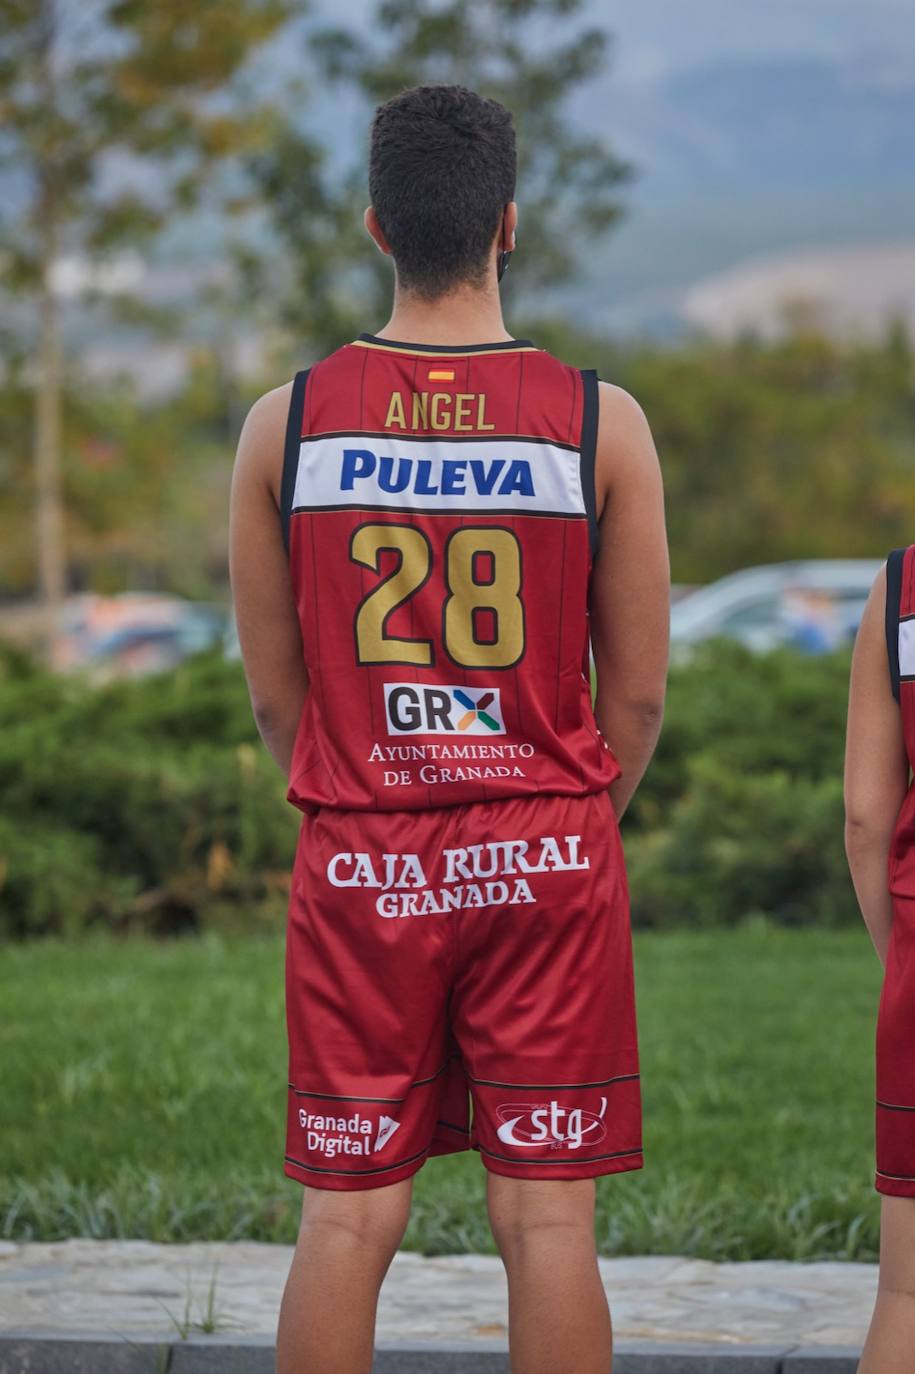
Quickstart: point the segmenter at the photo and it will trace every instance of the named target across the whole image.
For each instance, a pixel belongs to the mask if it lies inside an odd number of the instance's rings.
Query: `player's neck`
[[[417,344],[466,345],[507,341],[512,337],[505,328],[498,289],[494,283],[483,288],[459,288],[432,301],[396,289],[391,317],[377,336]]]

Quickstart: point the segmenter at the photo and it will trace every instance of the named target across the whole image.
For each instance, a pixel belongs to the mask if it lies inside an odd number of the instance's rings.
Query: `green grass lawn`
[[[281,946],[278,941],[205,939],[172,943],[110,942],[5,946],[0,961],[0,1236],[52,1239],[67,1235],[292,1240],[302,1189],[281,1174],[286,1080]],[[678,1252],[713,1258],[874,1258],[879,1207],[872,1189],[872,1038],[880,971],[863,932],[787,931],[761,926],[737,931],[640,935],[636,949],[645,1118],[646,1169],[599,1181],[599,1240],[604,1253]],[[492,1249],[484,1212],[484,1169],[476,1152],[429,1161],[417,1176],[408,1246],[431,1253]]]

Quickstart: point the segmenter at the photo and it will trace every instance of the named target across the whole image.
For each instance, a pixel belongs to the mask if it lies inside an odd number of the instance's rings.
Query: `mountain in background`
[[[873,262],[885,263],[882,247],[915,243],[915,195],[907,140],[915,109],[915,5],[912,0],[768,0],[764,6],[734,5],[731,0],[695,0],[687,7],[670,0],[643,0],[635,7],[618,0],[594,0],[590,12],[615,33],[615,62],[606,93],[590,89],[576,108],[597,131],[606,128],[617,147],[639,165],[639,178],[628,194],[628,219],[601,248],[573,302],[597,326],[625,332],[677,333],[690,318],[687,293],[700,286],[725,305],[736,268],[775,286],[783,275],[793,290],[799,261],[815,265],[818,250],[860,253],[860,274],[871,279]],[[827,265],[813,277],[840,287],[839,275]],[[837,300],[831,313],[849,319],[845,303]]]

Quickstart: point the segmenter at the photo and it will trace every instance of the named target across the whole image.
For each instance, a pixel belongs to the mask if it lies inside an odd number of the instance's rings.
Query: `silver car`
[[[872,583],[883,559],[851,559],[847,560],[808,560],[755,567],[736,572],[682,597],[671,608],[671,637],[675,651],[717,635],[735,639],[752,649],[762,651],[789,645],[809,653],[828,652],[853,642]]]

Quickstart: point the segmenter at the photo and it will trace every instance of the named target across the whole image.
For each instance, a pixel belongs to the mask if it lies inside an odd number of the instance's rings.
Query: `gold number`
[[[380,555],[384,550],[399,554],[397,566],[361,602],[356,612],[355,629],[357,660],[360,664],[393,662],[430,666],[433,662],[431,640],[398,638],[388,635],[385,628],[390,615],[421,588],[428,577],[431,565],[431,551],[426,537],[414,527],[388,524],[365,524],[356,529],[351,540],[350,553],[352,559],[376,572],[380,572]]]
[[[443,610],[443,644],[451,659],[464,668],[510,668],[522,658],[525,646],[524,608],[521,599],[521,550],[516,536],[509,529],[465,526],[448,538],[445,553],[447,595]],[[431,549],[425,536],[413,526],[367,523],[355,529],[350,546],[350,558],[378,574],[383,550],[399,555],[396,568],[363,598],[355,614],[356,659],[360,664],[401,663],[430,667],[434,661],[431,640],[398,638],[385,633],[388,617],[426,584],[431,570]],[[490,612],[492,635],[479,634],[481,613]]]
[[[521,600],[521,555],[517,538],[509,529],[488,527],[462,527],[449,537],[446,554],[446,577],[449,594],[445,602],[443,640],[448,653],[457,664],[467,667],[509,668],[523,656],[525,636],[524,612]],[[495,618],[494,635],[483,638],[477,635],[477,615],[486,610]],[[479,571],[481,559],[487,560],[491,575],[483,577]]]

